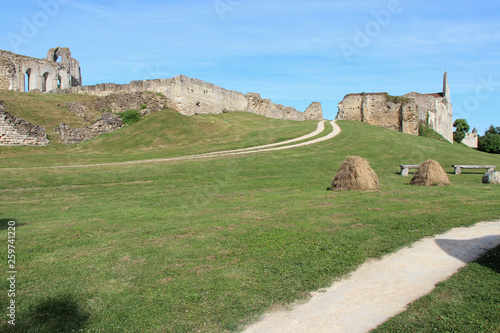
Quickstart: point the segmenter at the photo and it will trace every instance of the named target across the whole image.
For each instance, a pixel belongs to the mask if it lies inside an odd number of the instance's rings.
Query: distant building
[[[466,133],[466,135],[462,142],[464,144],[472,148],[478,148],[478,139],[479,137],[476,129],[475,127],[471,133]]]

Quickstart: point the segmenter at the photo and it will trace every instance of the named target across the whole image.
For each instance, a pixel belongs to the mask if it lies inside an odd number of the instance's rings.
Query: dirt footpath
[[[274,151],[301,147],[317,143],[331,139],[340,134],[341,130],[335,121],[330,121],[333,128],[332,132],[322,137],[310,140],[309,139],[322,133],[325,129],[325,120],[319,122],[315,131],[297,138],[281,142],[259,146],[225,151],[220,151],[208,153],[167,158],[163,158],[143,160],[123,162],[119,162],[79,165],[67,165],[44,167],[16,168],[12,168],[20,170],[25,169],[49,169],[72,168],[93,167],[118,166],[147,163],[161,163],[188,160],[215,158],[227,156],[248,154],[260,152]],[[11,168],[6,168],[2,170],[10,170]],[[304,141],[297,143],[293,142]]]
[[[244,333],[274,333],[283,332],[318,333],[322,332],[335,333],[347,332],[345,333],[366,332],[375,328],[393,316],[405,310],[408,304],[432,291],[437,283],[447,279],[468,263],[476,259],[488,251],[500,245],[500,222],[483,222],[468,228],[457,228],[438,236],[424,239],[395,253],[386,256],[379,260],[372,260],[367,262],[345,279],[335,283],[325,291],[314,293],[308,302],[292,306],[291,310],[272,313],[265,315],[262,320],[247,328]]]

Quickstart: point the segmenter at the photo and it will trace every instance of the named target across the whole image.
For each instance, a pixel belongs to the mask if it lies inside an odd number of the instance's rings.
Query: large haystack
[[[366,159],[364,159],[358,156],[349,156],[340,167],[333,180],[331,190],[337,191],[346,190],[373,190],[378,189],[378,178],[375,172],[369,165]]]
[[[438,162],[433,160],[428,160],[419,166],[410,183],[410,184],[415,185],[422,185],[426,186],[437,185],[437,186],[452,185],[446,173]]]

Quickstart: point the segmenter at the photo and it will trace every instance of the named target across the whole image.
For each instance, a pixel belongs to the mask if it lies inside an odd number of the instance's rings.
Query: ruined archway
[[[29,92],[30,90],[30,84],[32,71],[30,67],[29,69],[26,70],[24,77],[24,90],[25,92]]]
[[[50,73],[46,72],[42,75],[42,92],[46,92],[47,90],[47,82],[48,80],[49,74]]]

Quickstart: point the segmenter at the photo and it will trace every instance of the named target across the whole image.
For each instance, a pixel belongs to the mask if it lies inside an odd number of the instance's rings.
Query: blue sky
[[[132,80],[167,78],[182,74],[245,93],[257,92],[274,102],[294,107],[302,111],[313,101],[321,101],[326,118],[333,119],[337,112],[337,105],[346,94],[361,92],[388,92],[392,95],[400,95],[413,91],[428,93],[442,91],[442,78],[444,71],[448,72],[455,118],[464,118],[482,134],[491,123],[500,127],[500,0],[443,0],[439,1],[421,0],[358,0],[344,1],[310,0],[306,1],[220,0],[159,1],[155,0],[132,1],[127,0],[1,0],[0,49],[40,58],[52,47],[69,47],[81,66],[85,85],[109,82],[126,83]]]

